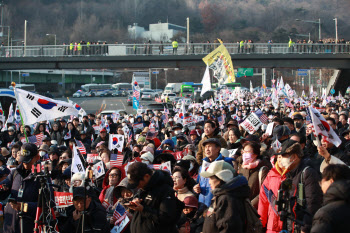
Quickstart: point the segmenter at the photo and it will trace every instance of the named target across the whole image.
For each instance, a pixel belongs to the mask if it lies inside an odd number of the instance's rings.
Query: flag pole
[[[24,133],[27,144],[29,142],[28,139],[25,127],[23,120],[23,116],[22,118],[20,107],[19,110],[22,126],[24,127]],[[17,83],[13,82],[11,84],[15,93],[16,100],[16,104],[19,105],[19,103],[17,99],[16,90],[16,84]]]

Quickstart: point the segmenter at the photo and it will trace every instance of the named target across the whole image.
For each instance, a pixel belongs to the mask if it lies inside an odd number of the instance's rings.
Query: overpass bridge
[[[179,43],[175,52],[170,44],[144,44],[104,44],[82,45],[80,50],[78,45],[60,45],[4,46],[0,48],[0,70],[45,69],[92,69],[149,68],[181,68],[206,66],[201,59],[221,44],[205,43]],[[289,48],[288,43],[278,43],[274,44],[262,43],[246,43],[242,46],[237,43],[224,43],[225,46],[231,55],[234,67],[265,68],[327,68],[340,70],[340,72],[335,80],[334,87],[340,91],[350,85],[350,44],[295,44]],[[336,85],[341,80],[342,85]]]

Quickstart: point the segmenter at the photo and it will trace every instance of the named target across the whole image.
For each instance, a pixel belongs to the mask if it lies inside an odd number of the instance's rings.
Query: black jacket
[[[139,197],[142,201],[141,203],[144,208],[142,212],[135,211],[130,227],[131,233],[173,233],[177,232],[176,225],[182,211],[179,207],[177,198],[175,197],[175,193],[173,189],[173,182],[171,176],[166,171],[156,170],[152,176],[144,190],[140,190]]]
[[[84,232],[99,233],[105,233],[110,232],[109,225],[108,221],[107,223],[106,211],[105,209],[99,201],[93,199],[91,202],[86,214],[84,223],[85,229],[84,227]],[[73,211],[76,211],[75,210],[74,206],[71,206],[67,211],[67,219],[68,219],[64,226],[62,228],[61,232],[70,233],[72,233],[81,232],[82,222],[82,218],[78,219],[79,220],[74,221],[73,216]]]
[[[296,189],[301,181],[301,175],[306,167],[308,167],[304,173],[304,183],[303,181],[304,191],[305,207],[300,207],[299,205],[295,205],[295,198],[291,201],[290,205],[293,209],[296,215],[296,219],[304,223],[304,226],[301,227],[301,230],[305,232],[310,232],[312,224],[312,219],[317,210],[321,207],[322,199],[322,191],[319,184],[320,178],[319,173],[314,169],[310,166],[306,160],[302,159],[300,162],[299,166],[294,169],[290,171],[286,174],[286,178],[292,180],[292,189],[290,192],[290,197],[295,197],[300,190],[296,190]],[[290,222],[288,226],[291,226]]]
[[[349,232],[349,223],[347,222],[350,218],[350,181],[339,180],[330,185],[326,193],[324,194],[323,207],[318,210],[314,217],[312,226],[311,233],[344,233]]]
[[[246,215],[244,203],[244,199],[249,198],[249,188],[248,183],[245,177],[239,175],[231,181],[212,191],[214,196],[211,206],[208,210],[207,215],[204,222],[203,229],[203,233],[228,233],[232,232],[239,233],[243,233],[245,229]]]

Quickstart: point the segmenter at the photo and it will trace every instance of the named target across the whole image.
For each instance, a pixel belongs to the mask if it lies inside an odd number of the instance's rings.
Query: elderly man
[[[204,148],[204,152],[206,156],[203,160],[203,164],[200,168],[199,173],[206,170],[213,161],[218,161],[223,160],[233,166],[233,163],[231,163],[235,160],[231,158],[226,158],[221,155],[220,151],[222,146],[221,141],[217,138],[212,138],[205,140],[202,144]],[[210,206],[211,200],[213,197],[212,191],[209,183],[209,179],[207,178],[202,177],[198,174],[197,182],[198,184],[194,187],[194,191],[199,194],[199,202],[203,203],[208,207]]]
[[[203,139],[199,142],[198,147],[197,158],[197,162],[200,164],[202,164],[203,154],[204,150],[204,146],[203,144],[207,139],[214,138],[218,139],[223,148],[225,148],[227,147],[227,143],[223,137],[219,135],[218,136],[219,131],[214,121],[209,120],[205,123],[204,127],[204,131],[205,135]]]

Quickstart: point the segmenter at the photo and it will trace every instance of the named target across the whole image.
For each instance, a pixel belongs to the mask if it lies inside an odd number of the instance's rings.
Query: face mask
[[[257,109],[259,108],[255,108],[255,111],[259,110]]]
[[[302,127],[302,123],[296,122],[295,125],[295,127],[299,129],[300,128]]]
[[[291,156],[287,158],[283,157],[280,161],[281,166],[285,168],[286,169],[291,166],[294,162],[293,160],[291,163],[290,159],[291,161]]]
[[[122,123],[122,126],[126,126],[126,123]]]
[[[46,153],[45,151],[40,151],[39,154],[42,158]]]
[[[182,130],[177,130],[174,132],[176,136],[177,135],[182,132],[180,131]]]
[[[134,118],[131,118],[130,120],[130,124],[131,122],[133,125],[134,121]]]
[[[253,158],[252,159],[253,153],[244,153],[243,152],[242,157],[244,163],[248,163],[252,162]]]

